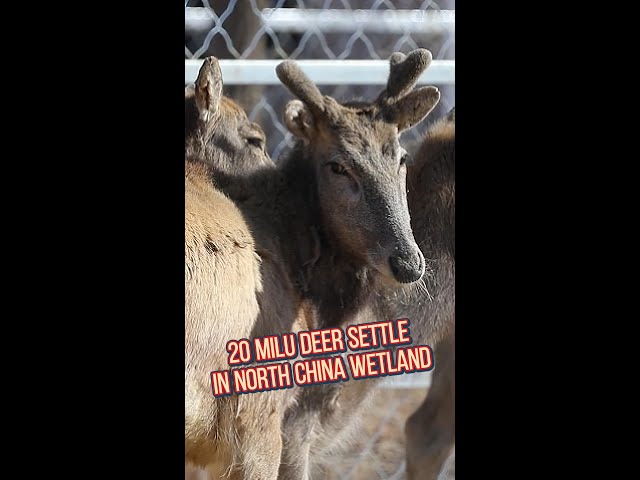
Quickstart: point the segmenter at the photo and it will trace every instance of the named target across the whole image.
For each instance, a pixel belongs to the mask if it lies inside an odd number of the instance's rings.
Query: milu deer
[[[403,287],[384,285],[378,288],[371,304],[362,310],[353,323],[366,323],[390,319],[407,318],[411,321],[411,335],[414,345],[426,344],[434,345],[453,334],[455,295],[455,114],[453,110],[448,116],[430,129],[408,170],[408,200],[414,235],[427,261],[427,271],[419,283]],[[363,407],[368,403],[378,380],[372,379],[305,387],[300,393],[296,407],[289,410],[285,418],[283,438],[285,447],[281,472],[284,479],[299,478],[300,470],[308,477],[314,465],[319,464],[333,452],[339,452],[347,438],[356,431]],[[434,356],[436,391],[440,391],[410,419],[406,427],[408,438],[408,472],[411,479],[434,479],[453,443],[453,409],[447,409],[449,401],[453,402],[453,384],[451,354],[445,359],[441,376],[437,348]],[[423,435],[431,427],[441,428],[429,448],[419,448],[418,442],[426,443],[429,439]],[[417,473],[417,467],[425,461],[436,464],[430,475],[427,471]],[[390,77],[401,74],[392,65]],[[435,422],[426,416],[435,413],[440,416]],[[334,321],[321,326],[345,326]]]
[[[280,429],[279,405],[282,395],[245,395],[214,399],[208,372],[228,368],[226,341],[249,337],[261,311],[260,299],[264,291],[259,257],[250,227],[238,208],[220,189],[212,173],[219,171],[231,175],[241,172],[274,169],[275,165],[264,151],[264,135],[261,128],[248,120],[244,111],[222,94],[222,74],[216,58],[205,59],[194,87],[185,89],[185,456],[186,462],[199,467],[208,467],[218,478],[222,472],[229,472],[232,478],[269,479],[274,477],[280,452],[279,437],[272,434]],[[265,437],[275,437],[264,443]]]
[[[455,336],[452,331],[445,338],[436,344],[433,357],[437,359],[437,368],[434,369],[431,386],[425,399],[418,409],[408,418],[405,425],[406,443],[407,480],[437,480],[452,452],[455,445]]]
[[[434,355],[436,363],[429,392],[423,403],[408,419],[405,426],[407,449],[407,480],[436,480],[455,445],[455,339],[454,290],[432,300],[441,304],[441,308],[426,307],[415,313],[415,322],[424,333],[419,340],[435,345]],[[414,231],[426,256],[432,255],[435,261],[452,264],[455,270],[455,108],[447,116],[431,127],[415,157],[425,165],[416,176],[410,174],[409,183],[419,196],[422,189],[419,185],[428,185],[428,198],[433,198],[434,207],[428,217],[431,231],[424,237],[416,232],[423,230],[417,224],[417,216]],[[410,197],[410,205],[419,200]],[[440,293],[436,286],[433,293]],[[435,282],[426,280],[427,285]]]
[[[284,118],[288,128],[297,138],[296,144],[275,169],[272,164],[253,166],[251,171],[239,171],[237,162],[219,158],[229,140],[215,139],[216,135],[225,135],[225,128],[196,128],[186,133],[187,181],[196,186],[193,197],[213,197],[213,190],[234,203],[234,223],[229,229],[225,218],[204,198],[202,212],[201,243],[187,261],[185,375],[187,460],[201,466],[207,465],[216,476],[226,472],[246,478],[276,479],[280,461],[282,417],[299,389],[274,391],[213,399],[209,383],[209,371],[226,368],[225,341],[307,329],[334,319],[341,322],[354,318],[379,281],[395,284],[416,282],[424,274],[425,262],[411,231],[406,198],[406,152],[399,145],[399,134],[424,119],[440,99],[438,90],[430,86],[411,91],[419,76],[432,60],[429,51],[419,49],[396,66],[407,74],[390,82],[376,101],[341,104],[321,93],[293,61],[282,62],[277,69],[278,78],[299,98],[286,104]],[[214,78],[196,83],[195,98],[201,94],[206,101],[196,102],[199,118],[224,123],[216,113],[222,96]],[[212,235],[226,237],[227,250],[221,248]],[[236,256],[228,261],[225,254],[233,251]]]

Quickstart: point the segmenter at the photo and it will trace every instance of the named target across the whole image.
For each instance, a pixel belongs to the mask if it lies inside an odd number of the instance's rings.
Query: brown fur
[[[423,341],[435,344],[434,356],[436,363],[429,392],[423,403],[406,422],[405,428],[407,443],[407,480],[436,480],[455,444],[455,337],[453,312],[455,301],[451,291],[444,289],[445,294],[433,300],[441,304],[437,314],[425,315],[424,320],[431,321],[429,334]],[[417,154],[419,158],[438,159],[432,162],[432,167],[416,176],[416,184],[430,185],[426,192],[415,191],[425,194],[434,199],[431,206],[425,214],[434,221],[429,222],[429,236],[432,240],[424,243],[425,247],[429,244],[436,259],[455,259],[455,108],[447,116],[430,130],[428,137]],[[441,293],[440,289],[434,287],[434,293]],[[422,231],[421,227],[414,227],[416,231]],[[434,273],[436,279],[442,276]],[[409,203],[418,202],[417,198]]]
[[[187,289],[187,320],[194,328],[187,331],[186,393],[188,406],[187,437],[188,460],[202,465],[215,463],[250,478],[274,478],[280,458],[280,420],[298,389],[260,393],[214,400],[208,385],[208,371],[226,367],[225,340],[285,332],[352,318],[364,304],[380,272],[392,283],[416,281],[423,274],[424,262],[411,233],[406,200],[405,174],[398,140],[400,123],[413,124],[425,117],[440,97],[431,91],[428,104],[417,110],[402,97],[393,103],[397,111],[404,111],[404,118],[387,119],[388,104],[341,105],[330,97],[322,97],[333,114],[325,116],[294,99],[284,117],[290,129],[301,138],[276,170],[272,164],[256,162],[242,147],[243,131],[216,102],[220,95],[213,62],[205,63],[205,78],[199,78],[194,93],[197,120],[184,130],[188,164],[197,163],[195,183],[187,174],[187,193],[195,198],[208,181],[212,190],[206,192],[211,203],[203,202],[197,215],[222,219],[207,228],[225,238],[202,239],[196,258],[187,269],[194,289]],[[219,212],[233,209],[222,200],[234,202],[233,221],[221,216]],[[348,175],[336,174],[326,160],[350,170]],[[308,78],[298,77],[309,88]],[[239,290],[231,294],[228,285]],[[231,225],[243,234],[234,234]]]
[[[455,334],[451,332],[435,347],[434,356],[437,360],[437,368],[433,371],[432,384],[423,403],[408,419],[405,425],[406,441],[407,480],[437,480],[440,473],[446,461],[452,453],[455,443]]]
[[[414,233],[429,265],[428,271],[420,282],[406,287],[379,286],[374,301],[361,310],[353,323],[362,323],[409,317],[414,345],[423,344],[434,345],[453,331],[455,296],[454,286],[455,270],[455,120],[451,115],[431,128],[416,155],[408,174],[409,192],[408,197]],[[351,419],[357,419],[358,413],[374,390],[377,380],[350,381],[345,383],[307,387],[301,392],[297,407],[289,411],[285,419],[283,458],[296,458],[287,450],[309,452],[311,459],[330,454],[332,450],[340,448],[340,441],[348,436],[354,425]],[[435,437],[438,441],[429,447],[432,454],[426,461],[441,461],[443,451],[448,451],[452,437],[451,410],[447,410],[438,420],[441,424],[443,434]],[[449,385],[452,359],[443,362],[443,372],[439,372],[439,358],[435,354],[436,390],[441,389],[443,393],[435,396],[437,404],[451,399]],[[419,438],[430,423],[421,423],[426,414],[433,415],[435,408],[429,404],[414,416],[407,426],[411,442],[427,441]],[[425,451],[417,447],[409,449],[410,472],[424,457]],[[309,471],[309,459],[302,457],[296,473]],[[284,478],[299,478],[293,475]],[[429,478],[421,475],[416,478]]]
[[[425,70],[432,59],[431,54],[428,50],[422,49],[417,49],[407,55],[397,52],[392,55],[390,59],[390,75],[386,92],[388,97],[393,98],[398,98],[409,93],[408,85],[415,85],[420,74]]]
[[[255,324],[261,320],[277,325],[279,316],[290,319],[298,314],[282,299],[282,293],[269,288],[279,271],[264,272],[250,226],[236,205],[222,192],[214,174],[218,171],[229,173],[275,168],[264,152],[264,145],[254,140],[265,137],[260,128],[248,121],[244,112],[230,100],[221,96],[221,77],[217,60],[210,58],[205,61],[194,89],[187,89],[185,96],[185,446],[185,461],[200,467],[207,466],[215,479],[227,473],[233,478],[270,479],[276,477],[280,455],[279,429],[286,395],[282,392],[214,398],[211,389],[209,372],[228,368],[225,347],[227,340],[251,337]],[[284,307],[265,311],[261,307],[265,295],[276,302],[281,301]],[[286,278],[277,278],[278,284],[286,290]]]
[[[262,288],[258,259],[254,253],[253,242],[248,226],[233,203],[207,181],[206,170],[202,165],[185,163],[186,192],[185,247],[185,383],[185,426],[186,458],[201,467],[211,463],[212,451],[228,465],[232,463],[233,453],[224,442],[219,442],[208,433],[212,425],[216,425],[220,435],[237,441],[238,429],[229,422],[239,414],[244,397],[213,400],[207,372],[227,368],[226,354],[223,348],[211,348],[215,346],[224,346],[229,339],[244,338],[249,335],[259,312],[255,291]],[[238,318],[239,322],[222,320]],[[209,320],[218,320],[212,326]]]

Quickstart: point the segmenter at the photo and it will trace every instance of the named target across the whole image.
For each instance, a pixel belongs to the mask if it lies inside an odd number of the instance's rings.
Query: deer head
[[[287,60],[278,65],[276,72],[281,81],[297,99],[289,102],[285,107],[284,120],[290,132],[303,143],[306,154],[304,161],[312,162],[323,225],[329,238],[338,243],[341,249],[377,271],[385,278],[402,283],[418,281],[425,271],[425,260],[416,243],[411,230],[406,191],[406,162],[409,154],[399,144],[400,134],[423,120],[439,101],[440,95],[437,88],[429,86],[412,90],[420,75],[429,65],[432,57],[429,51],[419,48],[406,56],[397,52],[390,58],[390,73],[387,85],[376,101],[339,103],[331,97],[322,95],[318,88],[293,61]]]
[[[221,69],[218,60],[214,57],[208,57],[204,61],[194,86],[185,87],[185,148],[187,155],[192,155],[211,164],[219,170],[229,174],[246,173],[258,167],[273,164],[265,150],[265,134],[259,125],[249,121],[243,109],[229,98],[223,96],[223,82]]]

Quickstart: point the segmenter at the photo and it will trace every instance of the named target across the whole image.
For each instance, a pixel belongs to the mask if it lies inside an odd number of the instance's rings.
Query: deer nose
[[[417,246],[408,251],[406,254],[400,254],[389,256],[389,262],[391,270],[396,280],[401,283],[412,283],[420,280],[425,271],[425,259]]]

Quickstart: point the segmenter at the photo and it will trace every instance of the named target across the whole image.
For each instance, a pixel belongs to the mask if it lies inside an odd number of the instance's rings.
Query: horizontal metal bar
[[[406,9],[394,10],[364,10],[330,9],[272,8],[262,9],[259,15],[265,27],[277,32],[303,32],[314,28],[326,33],[354,32],[359,29],[366,32],[391,33],[429,33],[433,30],[445,30],[450,32],[455,30],[455,10],[410,10]],[[185,30],[209,30],[215,25],[215,17],[211,9],[204,7],[186,7],[185,12]]]
[[[215,25],[215,17],[212,9],[203,7],[185,7],[185,30],[190,31],[198,31],[209,30]]]
[[[451,30],[455,29],[455,11],[449,10],[440,11],[434,10],[375,10],[319,9],[280,8],[276,9],[263,9],[262,14],[265,24],[275,31],[302,32],[315,28],[325,33],[354,32],[359,29],[369,32],[395,33],[416,32],[425,33],[432,29],[444,29]]]
[[[385,85],[389,74],[389,62],[385,60],[298,60],[297,62],[302,69],[317,85]],[[283,60],[230,60],[219,60],[225,85],[281,85],[274,68]],[[429,67],[418,80],[418,84],[440,85],[445,84],[455,84],[455,60],[434,60]],[[186,59],[185,64],[185,83],[194,83],[203,60]]]

